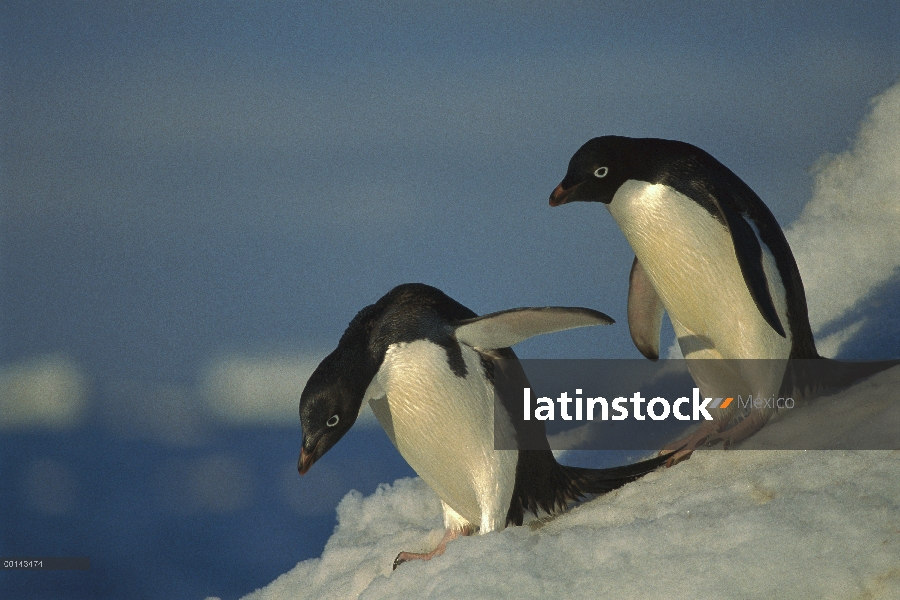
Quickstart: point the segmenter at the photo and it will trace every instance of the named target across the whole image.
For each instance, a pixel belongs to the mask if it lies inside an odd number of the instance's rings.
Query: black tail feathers
[[[507,525],[522,525],[525,512],[554,514],[564,509],[572,502],[581,500],[588,496],[607,493],[641,477],[661,466],[670,458],[671,454],[655,457],[638,463],[605,469],[595,469],[565,466],[557,463],[550,451],[520,451],[520,456],[515,487],[507,518]]]
[[[632,464],[604,469],[596,469],[573,467],[561,465],[562,469],[568,474],[573,484],[578,490],[580,496],[603,494],[614,490],[655,470],[666,462],[674,452]]]

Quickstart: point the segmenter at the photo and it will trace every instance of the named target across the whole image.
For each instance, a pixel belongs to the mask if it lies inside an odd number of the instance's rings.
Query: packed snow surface
[[[613,493],[599,497],[553,519],[451,542],[445,554],[431,561],[405,563],[393,572],[390,564],[400,550],[426,550],[436,545],[442,533],[440,504],[436,495],[420,479],[401,479],[366,498],[353,491],[338,506],[338,525],[320,558],[305,561],[263,589],[244,597],[248,600],[274,600],[304,598],[649,598],[900,598],[900,451],[713,451],[697,451],[691,459],[670,469],[659,470]]]

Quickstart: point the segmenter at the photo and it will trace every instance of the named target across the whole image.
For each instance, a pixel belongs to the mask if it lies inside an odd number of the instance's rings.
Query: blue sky
[[[0,363],[4,385],[35,372],[49,376],[77,408],[60,422],[33,420],[6,431],[62,444],[67,434],[150,440],[164,463],[171,448],[215,452],[222,441],[205,428],[269,428],[285,436],[284,466],[295,462],[300,436],[293,391],[316,358],[332,348],[354,313],[403,281],[429,282],[480,313],[527,305],[580,305],[602,310],[620,321],[612,327],[533,339],[516,348],[522,357],[636,357],[625,322],[626,288],[632,253],[611,218],[598,206],[574,205],[552,209],[546,203],[574,151],[590,137],[606,134],[675,138],[704,147],[750,184],[787,228],[813,196],[816,167],[850,148],[872,101],[900,78],[900,10],[894,1],[853,3],[565,3],[276,3],[5,3],[0,11]],[[896,296],[889,275],[860,285],[855,300]],[[853,247],[863,256],[883,243],[874,233]],[[262,415],[245,412],[255,400],[268,405]],[[878,350],[855,340],[855,356]],[[255,376],[270,384],[240,387]],[[245,407],[229,413],[228,397]]]
[[[522,304],[585,304],[621,316],[628,248],[610,220],[587,205],[551,211],[545,201],[575,149],[589,137],[607,133],[678,138],[703,146],[747,180],[785,224],[794,219],[810,196],[810,168],[823,153],[843,151],[870,99],[893,82],[898,74],[897,12],[890,4],[793,9],[693,4],[667,9],[623,5],[505,4],[449,8],[441,4],[378,8],[363,4],[330,10],[290,5],[244,5],[62,8],[51,2],[44,9],[7,7],[5,66],[6,262],[13,281],[4,326],[13,342],[3,349],[5,359],[64,350],[98,370],[115,369],[127,377],[192,380],[203,357],[218,351],[331,345],[354,312],[402,281],[424,281],[436,285],[481,313]],[[627,331],[603,332],[603,353],[628,353]]]

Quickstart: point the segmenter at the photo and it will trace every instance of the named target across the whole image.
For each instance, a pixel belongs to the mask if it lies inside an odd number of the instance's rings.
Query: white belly
[[[371,400],[374,412],[401,454],[424,481],[430,485],[446,505],[471,524],[480,527],[482,533],[504,528],[514,486],[518,452],[494,450],[494,405],[496,401],[493,388],[481,375],[482,369],[479,355],[468,346],[461,346],[468,377],[460,378],[450,370],[445,349],[426,341],[391,344],[376,379],[387,400]],[[512,435],[512,425],[508,422],[500,425],[506,435]]]
[[[792,344],[773,330],[763,318],[748,290],[735,254],[729,230],[699,205],[669,187],[631,180],[621,187],[608,207],[651,280],[669,315],[686,358],[788,358]],[[773,258],[763,243],[763,266],[778,316],[787,330],[785,291]]]

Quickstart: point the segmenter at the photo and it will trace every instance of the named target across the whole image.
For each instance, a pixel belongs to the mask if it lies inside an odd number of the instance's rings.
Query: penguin
[[[366,401],[400,454],[441,499],[446,533],[437,547],[428,553],[400,552],[392,567],[413,559],[427,560],[443,553],[447,543],[460,535],[482,534],[522,524],[525,512],[553,514],[585,496],[606,493],[636,479],[662,465],[666,456],[610,469],[575,468],[558,464],[551,452],[542,421],[511,418],[515,409],[521,410],[521,393],[530,384],[510,346],[536,335],[580,327],[611,324],[613,320],[604,314],[587,308],[520,308],[479,316],[438,289],[422,283],[401,284],[354,316],[334,351],[319,363],[302,392],[298,408],[304,437],[297,468],[302,476],[352,427]],[[502,384],[518,390],[518,401],[497,392]],[[527,451],[519,442],[530,436]]]
[[[753,396],[766,398],[780,390],[788,359],[819,359],[814,342],[802,280],[790,247],[777,221],[758,195],[732,171],[701,148],[684,142],[664,139],[605,136],[589,140],[571,157],[565,177],[549,197],[551,207],[577,201],[600,202],[606,206],[635,253],[629,285],[627,314],[631,336],[638,350],[649,359],[658,360],[660,326],[664,310],[669,316],[690,373],[706,397],[735,395],[735,390],[750,390]],[[722,441],[726,447],[757,432],[773,413],[767,409],[753,409],[742,421],[729,428],[730,421],[736,416],[733,402],[730,409],[712,411],[714,417],[691,435],[665,448],[683,447],[669,464],[685,458],[699,445]],[[724,363],[703,359],[769,359],[765,361],[744,360]]]

